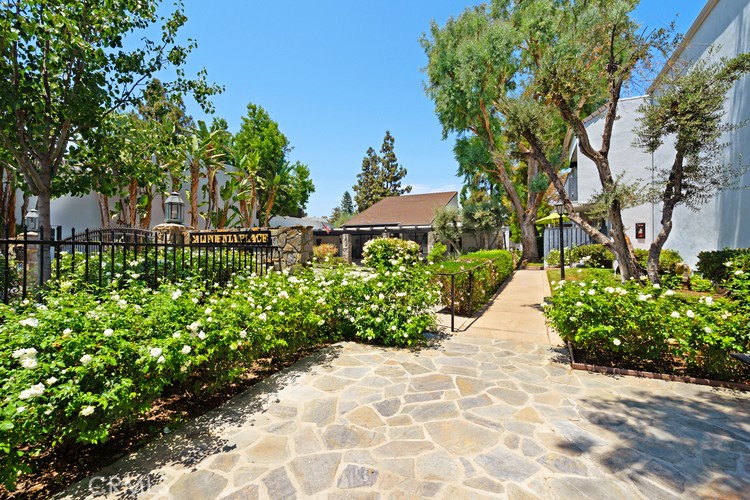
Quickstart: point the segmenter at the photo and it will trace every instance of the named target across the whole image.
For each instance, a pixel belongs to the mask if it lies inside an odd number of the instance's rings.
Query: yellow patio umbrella
[[[561,217],[555,212],[553,212],[541,218],[536,220],[535,225],[546,225],[559,223]],[[567,215],[563,215],[563,222],[571,222]]]

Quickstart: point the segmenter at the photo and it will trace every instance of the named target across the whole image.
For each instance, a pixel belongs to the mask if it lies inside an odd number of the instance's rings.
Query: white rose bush
[[[732,352],[750,352],[750,302],[747,295],[743,294],[745,274],[732,274],[725,286],[731,291],[727,297],[678,293],[668,289],[633,280],[615,287],[593,281],[553,281],[553,295],[543,307],[548,323],[556,330],[563,340],[571,343],[576,353],[576,360],[597,364],[734,381],[748,382],[748,369],[728,355]]]
[[[391,346],[408,346],[420,342],[425,331],[435,326],[434,307],[439,297],[426,268],[410,257],[398,260],[397,266],[366,270],[344,266],[322,269],[299,268],[292,273],[271,271],[266,277],[237,273],[226,284],[211,283],[195,278],[154,288],[132,279],[125,290],[112,287],[101,290],[71,280],[51,285],[40,305],[31,301],[0,306],[0,375],[2,395],[0,412],[0,481],[11,489],[20,474],[31,470],[34,457],[55,447],[104,442],[113,426],[125,426],[150,409],[152,402],[167,391],[194,389],[208,390],[222,386],[245,372],[259,357],[291,355],[300,349],[345,339]]]

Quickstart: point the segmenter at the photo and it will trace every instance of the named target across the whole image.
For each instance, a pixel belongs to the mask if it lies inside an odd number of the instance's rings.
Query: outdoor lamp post
[[[32,232],[38,232],[39,226],[39,216],[36,208],[35,208],[28,211],[24,220],[27,231]]]
[[[564,254],[564,238],[563,215],[565,210],[562,202],[558,202],[560,203],[555,204],[555,209],[559,215],[560,237],[559,249],[560,257],[560,278],[561,280],[565,279]]]
[[[165,218],[165,222],[179,224],[183,224],[184,220],[184,206],[185,204],[177,192],[172,192],[166,200],[165,203],[166,211]]]

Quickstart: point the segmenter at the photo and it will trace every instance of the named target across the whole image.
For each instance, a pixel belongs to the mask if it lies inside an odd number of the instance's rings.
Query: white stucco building
[[[724,191],[706,204],[696,213],[684,206],[678,206],[673,216],[674,226],[665,247],[678,250],[687,263],[695,265],[698,253],[703,250],[714,250],[726,247],[750,247],[750,189]],[[709,0],[689,30],[670,63],[685,65],[706,58],[711,47],[715,50],[711,58],[732,57],[750,50],[750,0]],[[654,154],[648,154],[633,145],[633,130],[637,124],[638,107],[651,97],[643,96],[621,100],[618,109],[618,119],[615,123],[609,158],[614,175],[624,174],[624,180],[650,179],[653,169],[671,165],[675,152],[673,146],[668,142]],[[623,217],[629,237],[636,248],[647,249],[660,229],[661,205],[646,204],[624,210]],[[573,169],[568,179],[568,191],[574,203],[584,206],[594,193],[601,189],[595,165],[575,148],[573,152]],[[750,119],[750,76],[746,75],[727,94],[725,106],[725,121],[736,124]],[[744,164],[750,162],[750,125],[725,135],[724,141],[732,144],[725,152],[725,162],[737,162],[740,155]],[[600,139],[604,124],[604,115],[595,113],[586,120],[588,133],[596,145]],[[636,237],[636,224],[645,224],[645,233],[641,239]],[[750,172],[746,172],[740,183],[750,187]]]

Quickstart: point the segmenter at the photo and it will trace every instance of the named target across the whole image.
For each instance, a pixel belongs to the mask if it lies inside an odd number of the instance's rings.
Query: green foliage
[[[697,268],[705,278],[709,279],[715,284],[720,284],[729,277],[729,266],[725,264],[732,261],[736,257],[750,254],[750,248],[744,249],[737,249],[723,248],[725,249],[713,251],[703,251],[698,254],[698,259]]]
[[[420,260],[420,247],[416,242],[408,240],[404,240],[396,238],[378,238],[367,241],[364,245],[362,264],[378,269],[400,268],[412,265]]]
[[[126,426],[149,410],[154,400],[167,392],[184,390],[211,391],[237,378],[260,356],[290,356],[301,347],[345,339],[402,347],[419,342],[425,329],[434,327],[432,308],[438,296],[424,267],[414,264],[384,272],[342,267],[319,270],[301,270],[293,275],[285,272],[261,276],[237,274],[226,286],[195,280],[163,285],[155,291],[134,281],[126,290],[109,289],[100,294],[80,288],[74,280],[61,282],[46,293],[44,305],[27,301],[12,306],[0,305],[0,377],[0,480],[11,489],[19,472],[30,470],[38,454],[83,443],[103,443],[114,426]]]
[[[740,302],[706,296],[698,298],[678,295],[671,290],[630,281],[616,287],[594,280],[588,281],[566,282],[555,283],[553,296],[545,307],[545,314],[549,323],[565,341],[569,341],[584,353],[587,360],[602,364],[613,364],[622,367],[653,370],[671,373],[683,373],[727,380],[742,380],[746,375],[740,364],[729,357],[731,351],[747,352],[750,348],[749,315],[740,306]]]
[[[429,252],[427,256],[427,259],[430,264],[433,264],[443,262],[446,258],[447,248],[444,244],[440,242],[436,242],[433,247]]]
[[[714,292],[714,286],[712,281],[697,275],[692,275],[690,281],[690,287],[692,291],[707,293]]]
[[[479,237],[483,239],[484,248],[491,246],[501,229],[508,216],[508,212],[501,204],[491,199],[487,199],[483,201],[465,203],[461,211],[462,232]]]
[[[462,230],[460,226],[460,211],[454,207],[446,206],[436,211],[432,224],[433,230],[440,239],[448,242],[456,253],[460,253],[460,248],[458,245],[459,239],[461,238]]]
[[[663,249],[660,254],[658,270],[660,274],[676,274],[676,265],[683,262],[682,258],[677,250]],[[634,249],[635,256],[639,265],[644,268],[647,266],[648,255],[648,251],[643,249]]]
[[[615,259],[613,254],[601,244],[592,244],[590,245],[582,245],[571,249],[569,253],[572,261],[582,263],[584,267],[607,268],[611,268],[613,260]]]
[[[722,286],[728,290],[731,297],[741,304],[746,311],[750,311],[750,252],[737,253],[732,259],[725,264],[729,271],[726,278],[722,281]]]
[[[389,131],[386,131],[379,156],[372,147],[368,148],[366,155],[363,160],[361,171],[357,176],[357,183],[353,188],[358,211],[363,211],[382,199],[387,197],[396,196],[411,192],[411,186],[401,187],[401,182],[407,173],[406,169],[398,164],[394,149],[394,140]]]
[[[350,192],[346,190],[342,197],[341,205],[340,206],[342,213],[349,214],[353,214],[355,210],[353,202]]]
[[[514,268],[514,262],[512,254],[506,250],[487,250],[472,253],[461,256],[456,260],[438,263],[431,267],[440,290],[441,304],[446,307],[451,307],[451,274],[455,274],[455,314],[469,316],[484,306],[490,298],[494,295],[505,280],[512,275]]]
[[[547,266],[554,267],[559,267],[560,263],[560,253],[558,249],[551,249],[548,253],[544,260]],[[570,266],[574,261],[569,249],[565,248],[565,265]]]

